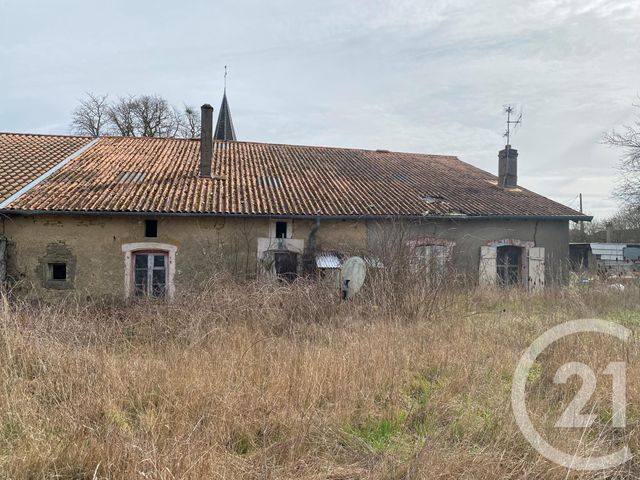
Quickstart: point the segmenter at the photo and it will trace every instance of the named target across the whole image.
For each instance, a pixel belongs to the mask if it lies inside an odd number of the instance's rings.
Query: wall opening
[[[275,224],[275,238],[287,238],[287,222],[285,221],[276,221]]]
[[[35,271],[42,280],[42,284],[44,288],[61,290],[74,288],[74,284],[76,264],[76,257],[68,246],[63,242],[55,242],[47,245],[46,255],[38,258],[38,263]]]
[[[67,281],[67,267],[66,263],[48,263],[48,281]]]
[[[145,221],[145,237],[149,238],[153,238],[157,237],[158,233],[158,221],[154,219],[148,219],[146,220]]]

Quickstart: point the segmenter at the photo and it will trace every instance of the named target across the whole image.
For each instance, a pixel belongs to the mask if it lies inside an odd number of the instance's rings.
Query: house
[[[70,293],[92,297],[171,296],[205,282],[223,268],[245,275],[263,275],[291,279],[304,272],[306,259],[319,268],[337,268],[346,254],[370,252],[388,234],[402,227],[406,232],[404,243],[413,258],[430,260],[436,268],[450,268],[483,285],[518,284],[533,289],[565,276],[569,250],[569,221],[585,221],[591,218],[517,185],[517,151],[509,146],[499,153],[498,177],[450,156],[236,141],[226,97],[213,137],[213,108],[202,106],[202,139],[61,136],[0,133],[0,276],[31,294],[47,298]]]

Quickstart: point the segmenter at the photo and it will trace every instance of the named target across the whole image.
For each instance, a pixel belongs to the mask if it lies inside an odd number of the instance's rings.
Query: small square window
[[[158,220],[145,220],[145,237],[149,237],[152,238],[157,237],[158,224]]]
[[[48,263],[48,272],[49,280],[56,281],[67,281],[67,265],[64,263]]]
[[[287,238],[287,222],[285,221],[277,221],[275,225],[275,237],[278,238]]]

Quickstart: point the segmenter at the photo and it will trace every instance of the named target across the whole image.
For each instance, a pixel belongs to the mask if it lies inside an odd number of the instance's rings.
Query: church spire
[[[230,111],[226,94],[226,87],[227,67],[225,66],[224,86],[224,90],[222,102],[219,112],[217,123],[214,135],[214,140],[231,141],[236,141],[236,137],[234,129]]]

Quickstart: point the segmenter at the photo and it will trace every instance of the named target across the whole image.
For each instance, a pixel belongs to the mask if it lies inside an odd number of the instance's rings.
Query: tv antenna
[[[507,115],[507,125],[506,130],[503,136],[506,138],[506,145],[510,145],[510,138],[512,134],[514,134],[517,129],[522,123],[522,118],[523,114],[521,109],[518,113],[512,104],[508,104],[503,107],[504,111]],[[518,117],[514,120],[512,120],[512,117]]]

